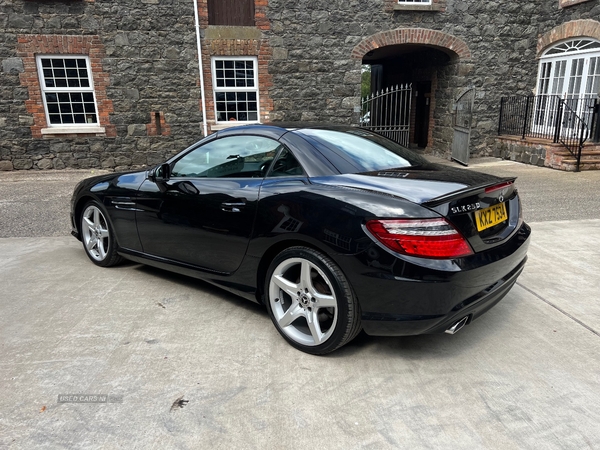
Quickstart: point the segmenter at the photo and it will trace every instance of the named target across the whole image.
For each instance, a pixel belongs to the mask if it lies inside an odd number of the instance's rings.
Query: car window
[[[211,141],[195,149],[185,155],[175,163],[171,171],[173,177],[204,177],[211,178],[234,177],[264,177],[280,146],[279,142],[269,138],[254,136],[231,136]]]
[[[281,152],[277,158],[274,162],[271,169],[268,174],[268,177],[278,177],[299,175],[303,175],[304,171],[298,161],[294,156],[288,149],[284,147]]]
[[[428,164],[426,160],[416,153],[384,137],[366,130],[357,128],[348,130],[304,129],[300,132],[314,140],[320,148],[324,148],[328,151],[326,157],[343,173],[355,172],[355,173],[376,171],[385,169],[415,167]]]

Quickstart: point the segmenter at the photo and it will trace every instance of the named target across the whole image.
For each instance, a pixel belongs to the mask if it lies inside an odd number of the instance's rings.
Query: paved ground
[[[516,174],[534,232],[529,261],[517,285],[500,304],[458,334],[399,338],[372,338],[364,335],[329,357],[313,357],[294,350],[279,337],[263,309],[200,282],[134,264],[112,269],[98,269],[88,261],[79,243],[69,236],[66,215],[71,187],[88,173],[0,174],[0,266],[0,448],[115,448],[384,449],[389,448],[600,449],[600,209],[598,202],[599,173],[566,174],[507,162],[491,161],[476,165],[480,169],[503,175]],[[58,394],[110,394],[123,403],[89,404],[58,403]],[[566,187],[578,191],[554,200],[546,198]],[[34,188],[34,181],[47,187]]]

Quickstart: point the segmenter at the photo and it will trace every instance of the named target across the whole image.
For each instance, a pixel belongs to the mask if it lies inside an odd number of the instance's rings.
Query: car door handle
[[[241,212],[241,208],[245,207],[246,203],[244,202],[225,202],[221,204],[221,207],[222,211],[227,212],[235,212],[233,213]]]

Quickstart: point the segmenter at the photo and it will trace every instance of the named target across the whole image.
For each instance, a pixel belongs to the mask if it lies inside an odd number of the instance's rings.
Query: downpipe
[[[463,328],[467,323],[469,319],[469,316],[465,316],[465,317],[461,319],[455,323],[444,332],[452,335],[455,334]]]

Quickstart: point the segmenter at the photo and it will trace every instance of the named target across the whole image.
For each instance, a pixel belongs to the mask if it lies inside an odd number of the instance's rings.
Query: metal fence
[[[410,120],[412,89],[412,84],[399,85],[376,92],[362,99],[361,105],[360,126],[369,129],[385,136],[405,146],[408,146],[410,134]]]
[[[582,149],[585,141],[592,136],[598,99],[587,96],[567,96],[563,98],[557,95],[515,96],[501,98],[499,128],[498,135],[514,135],[521,136],[523,140],[528,137],[550,140],[555,143],[561,143],[577,160],[577,170],[579,170]]]

